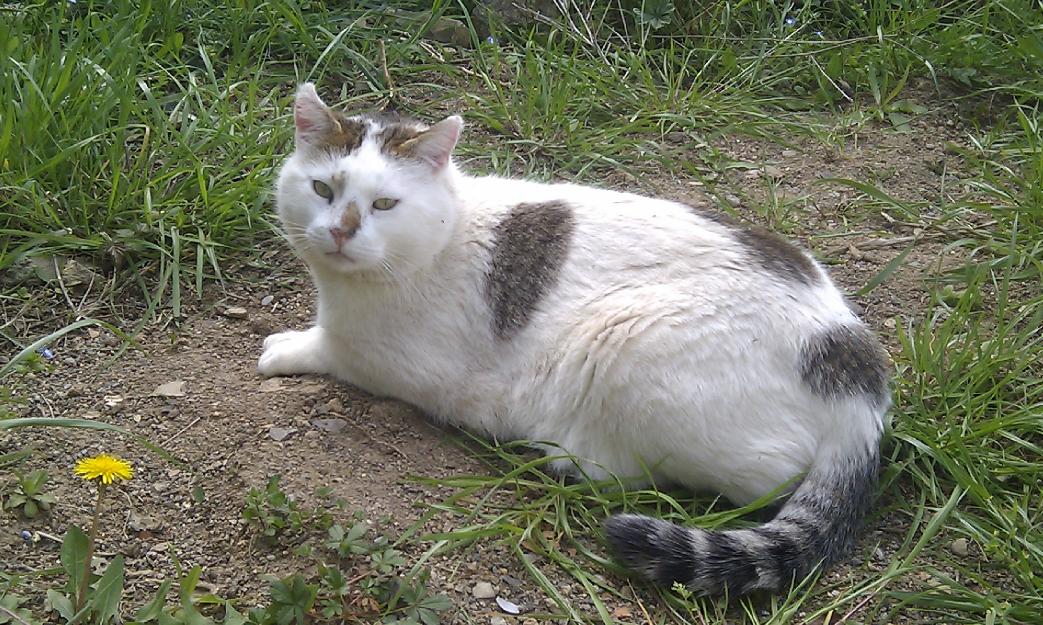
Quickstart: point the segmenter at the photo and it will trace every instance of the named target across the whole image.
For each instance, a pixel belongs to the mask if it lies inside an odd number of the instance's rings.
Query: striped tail
[[[628,514],[613,516],[606,521],[605,528],[610,545],[624,565],[656,583],[669,586],[678,581],[701,595],[741,594],[756,590],[777,591],[803,579],[818,568],[827,566],[845,557],[853,549],[860,527],[872,501],[879,467],[879,450],[875,448],[857,458],[850,458],[840,463],[816,463],[773,520],[754,528],[719,531],[710,531],[684,527],[650,517]]]

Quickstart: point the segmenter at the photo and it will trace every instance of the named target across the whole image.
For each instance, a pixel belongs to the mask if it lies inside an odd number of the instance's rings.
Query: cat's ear
[[[463,126],[463,119],[457,115],[452,115],[435,124],[417,136],[409,140],[407,150],[415,157],[427,163],[436,170],[440,170],[447,165],[458,140]]]
[[[313,83],[308,82],[300,85],[296,94],[294,106],[294,117],[297,140],[312,143],[315,138],[329,133],[332,128],[334,121],[329,109],[319,96]]]

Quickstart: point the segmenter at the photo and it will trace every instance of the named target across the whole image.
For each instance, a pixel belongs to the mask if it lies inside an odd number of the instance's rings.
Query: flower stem
[[[76,606],[74,613],[79,613],[82,609],[86,601],[86,597],[92,568],[92,562],[98,529],[101,508],[106,489],[104,482],[98,481],[98,497],[95,504],[92,522],[88,536],[88,545],[83,574],[77,595]]]

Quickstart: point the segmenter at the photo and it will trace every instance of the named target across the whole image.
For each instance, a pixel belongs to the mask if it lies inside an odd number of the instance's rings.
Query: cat
[[[465,175],[451,160],[464,123],[453,115],[430,126],[386,113],[350,116],[327,107],[309,82],[299,87],[294,104],[295,149],[282,166],[276,187],[277,210],[290,244],[309,266],[318,294],[317,322],[310,329],[267,336],[257,368],[262,375],[325,374],[373,393],[410,402],[431,416],[501,440],[549,441],[547,454],[576,456],[552,462],[556,470],[597,479],[616,476],[636,485],[654,479],[719,493],[741,506],[801,480],[772,521],[746,529],[707,531],[631,514],[612,516],[604,524],[608,542],[622,563],[658,584],[681,582],[700,595],[780,589],[849,554],[871,502],[878,474],[880,440],[890,403],[888,360],[881,345],[813,257],[773,234],[682,203],[583,186]]]

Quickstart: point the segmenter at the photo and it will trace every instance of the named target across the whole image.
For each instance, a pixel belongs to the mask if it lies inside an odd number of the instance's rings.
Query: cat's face
[[[290,241],[305,260],[314,267],[349,273],[364,271],[386,273],[389,278],[425,265],[446,245],[456,221],[450,157],[462,127],[462,120],[454,115],[430,127],[391,116],[346,116],[325,106],[309,82],[299,89],[295,104],[296,148],[280,173],[277,192],[278,212]]]

